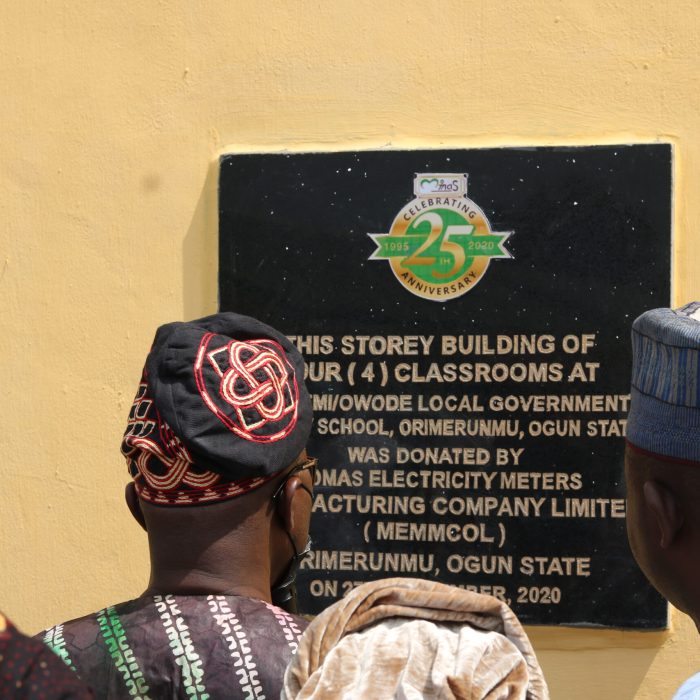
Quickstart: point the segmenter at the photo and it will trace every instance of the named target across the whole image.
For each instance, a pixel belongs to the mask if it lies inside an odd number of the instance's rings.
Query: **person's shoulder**
[[[114,632],[128,626],[128,616],[142,605],[139,598],[112,605],[91,613],[56,624],[36,634],[34,638],[41,641],[71,669],[81,675],[92,666],[103,663],[105,653],[103,639],[114,636]]]
[[[35,635],[35,639],[42,641],[47,648],[62,660],[65,665],[88,683],[94,690],[97,697],[107,697],[111,691],[112,675],[112,667],[121,665],[124,651],[119,650],[127,641],[126,629],[131,625],[131,614],[148,604],[150,600],[135,599],[105,607],[95,612],[59,623]]]
[[[115,614],[122,615],[130,612],[138,608],[142,603],[142,599],[135,599],[108,606],[85,615],[60,622],[49,627],[34,635],[34,638],[42,640],[46,642],[54,637],[63,635],[69,632],[73,633],[82,628],[87,628],[99,626],[101,618]]]
[[[262,619],[274,620],[280,627],[285,628],[298,629],[302,631],[308,626],[309,622],[301,616],[290,613],[279,607],[271,603],[258,599],[240,596],[210,596],[213,606],[224,601],[239,611],[249,617],[258,617]]]

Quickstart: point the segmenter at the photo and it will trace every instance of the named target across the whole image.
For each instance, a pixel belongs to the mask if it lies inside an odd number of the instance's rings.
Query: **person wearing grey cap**
[[[638,564],[653,586],[675,606],[689,615],[700,631],[700,453],[700,302],[693,302],[677,310],[657,309],[644,313],[634,321],[632,329],[633,362],[630,411],[628,417],[625,465],[627,488],[627,530],[631,549]],[[693,678],[678,691],[677,699],[700,698],[700,676]]]
[[[149,585],[140,597],[51,628],[40,635],[102,698],[198,698],[279,697],[284,672],[307,622],[296,615],[294,581],[299,564],[311,545],[308,537],[316,460],[308,458],[305,448],[312,424],[311,402],[303,382],[305,363],[295,347],[280,333],[255,319],[231,313],[221,313],[188,323],[172,323],[158,328],[129,417],[122,447],[132,481],[126,486],[126,500],[132,514],[148,534],[151,564]]]

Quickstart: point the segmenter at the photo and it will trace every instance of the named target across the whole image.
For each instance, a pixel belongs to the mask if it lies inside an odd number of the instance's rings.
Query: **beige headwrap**
[[[549,700],[548,690],[530,642],[512,610],[504,603],[494,598],[438,583],[415,579],[393,578],[363,584],[318,616],[305,631],[296,654],[287,669],[281,699],[286,700],[351,699],[374,700],[396,698],[403,700],[433,699],[478,700]]]

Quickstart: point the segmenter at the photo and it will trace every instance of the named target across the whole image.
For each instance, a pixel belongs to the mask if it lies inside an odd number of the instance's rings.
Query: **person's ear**
[[[282,519],[285,525],[285,529],[290,533],[294,532],[296,523],[296,518],[293,506],[293,501],[296,493],[303,485],[301,479],[296,476],[291,476],[285,483],[284,487],[277,500],[276,506],[278,514]]]
[[[147,528],[145,520],[135,488],[135,484],[133,482],[129,482],[126,486],[125,491],[125,499],[128,507],[132,515],[146,532]]]
[[[659,532],[659,546],[663,549],[667,549],[674,543],[684,523],[684,514],[680,503],[672,491],[664,484],[656,480],[650,479],[645,482],[643,486],[644,499],[647,506],[654,514]]]

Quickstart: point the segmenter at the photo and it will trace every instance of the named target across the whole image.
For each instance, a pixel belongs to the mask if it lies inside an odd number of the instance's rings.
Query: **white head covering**
[[[550,695],[530,642],[515,615],[506,604],[494,598],[434,582],[415,579],[395,578],[363,584],[318,616],[304,632],[296,655],[285,672],[283,700],[317,700],[322,698],[375,700],[391,698],[406,700],[442,699],[469,700],[547,700]]]

